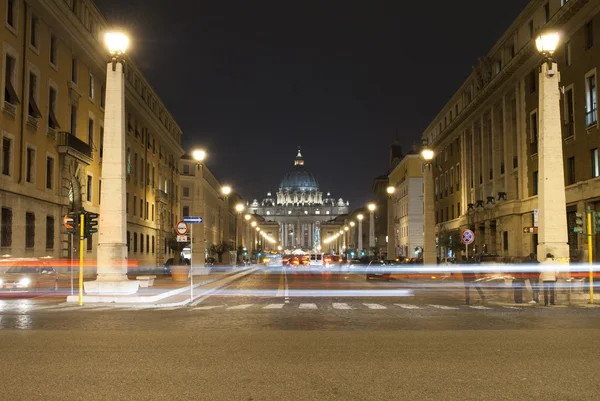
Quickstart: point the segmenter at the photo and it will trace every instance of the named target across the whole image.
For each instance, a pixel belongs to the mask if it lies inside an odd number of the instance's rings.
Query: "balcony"
[[[169,202],[169,196],[167,193],[160,189],[156,189],[155,195],[155,199],[156,201],[164,204],[168,204]]]
[[[92,150],[91,145],[77,138],[76,136],[72,135],[68,132],[59,132],[57,138],[58,152],[61,154],[66,154],[87,165],[92,164]]]

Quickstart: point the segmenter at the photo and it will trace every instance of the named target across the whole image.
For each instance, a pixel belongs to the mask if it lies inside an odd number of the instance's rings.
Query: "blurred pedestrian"
[[[530,253],[526,261],[528,270],[527,275],[531,286],[532,292],[532,300],[528,302],[531,304],[535,304],[539,303],[539,278],[540,280],[539,261],[534,253]]]
[[[523,289],[525,280],[524,277],[524,273],[521,271],[514,271],[513,276],[512,284],[514,296],[514,300],[517,305],[523,303]],[[512,257],[508,259],[508,263],[514,265],[520,264],[520,261],[516,258]]]
[[[465,290],[465,304],[468,305],[470,304],[470,288],[473,286],[478,292],[481,298],[482,302],[486,303],[484,294],[482,290],[476,281],[477,277],[475,271],[470,269],[476,265],[474,257],[470,262],[463,258],[463,265],[470,271],[464,271],[462,272]]]
[[[555,264],[554,257],[551,253],[547,253],[546,258],[541,264],[542,270],[540,276],[542,280],[543,284],[544,300],[544,305],[547,306],[550,299],[550,305],[555,305],[555,285],[557,278],[557,274]]]

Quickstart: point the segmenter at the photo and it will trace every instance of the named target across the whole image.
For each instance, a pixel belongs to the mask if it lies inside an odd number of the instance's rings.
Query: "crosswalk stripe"
[[[266,306],[261,309],[281,309],[286,304],[270,304]]]
[[[366,306],[370,309],[387,309],[387,307],[379,304],[365,303],[362,304]]]
[[[304,303],[299,305],[299,309],[317,309],[317,305],[313,303]]]
[[[480,305],[469,305],[470,308],[475,309],[484,310],[488,310],[492,309],[492,308]]]
[[[216,305],[214,306],[207,306],[195,307],[191,309],[193,310],[208,310],[216,308],[223,307],[223,305]]]
[[[333,308],[336,309],[341,309],[346,310],[353,309],[346,303],[333,303]]]
[[[227,308],[229,310],[237,310],[246,309],[254,305],[255,304],[241,304],[243,305],[239,305]]]
[[[443,305],[439,305],[431,304],[429,306],[439,309],[450,310],[455,310],[460,308],[447,306]]]
[[[405,309],[422,309],[418,306],[409,304],[393,304],[395,305]]]

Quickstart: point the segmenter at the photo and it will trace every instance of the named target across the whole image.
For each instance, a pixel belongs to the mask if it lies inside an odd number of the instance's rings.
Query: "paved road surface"
[[[414,292],[412,296],[395,297],[381,296],[290,296],[290,289],[363,288],[389,285],[345,277],[313,279],[280,275],[258,274],[236,282],[220,295],[212,296],[191,307],[168,309],[123,309],[93,306],[67,308],[56,302],[4,300],[0,312],[0,377],[1,399],[14,400],[381,400],[393,399],[420,400],[599,400],[600,383],[597,379],[600,354],[600,309],[565,307],[509,307],[499,304],[463,306],[459,295]],[[271,296],[256,296],[252,291],[272,290]],[[27,309],[17,305],[27,301],[33,305]],[[246,295],[230,296],[236,291]]]

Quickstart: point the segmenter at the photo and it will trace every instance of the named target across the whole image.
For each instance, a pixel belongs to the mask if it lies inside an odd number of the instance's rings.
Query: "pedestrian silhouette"
[[[485,298],[484,294],[482,290],[476,281],[476,272],[470,269],[475,266],[475,262],[473,259],[470,261],[463,259],[463,264],[466,265],[465,267],[469,268],[469,271],[464,271],[462,272],[465,290],[465,304],[470,305],[470,288],[473,287],[477,290],[481,298],[482,302],[485,302]]]
[[[535,254],[531,252],[526,261],[528,270],[527,274],[532,290],[532,300],[528,303],[535,304],[539,303],[539,278],[540,280],[539,262]]]
[[[545,260],[541,264],[544,266],[540,275],[543,283],[544,301],[544,305],[547,306],[550,299],[550,305],[555,305],[555,285],[557,278],[557,274],[555,266],[554,257],[551,253],[548,253]]]

